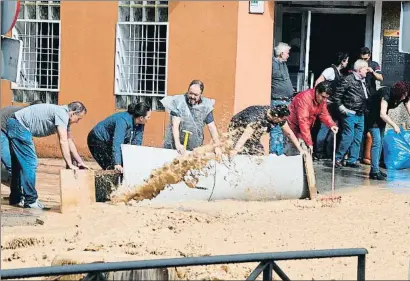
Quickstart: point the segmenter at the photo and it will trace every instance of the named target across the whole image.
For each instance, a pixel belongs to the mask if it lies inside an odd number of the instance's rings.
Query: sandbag
[[[405,169],[410,168],[410,131],[408,131],[401,129],[401,131],[398,135],[393,129],[389,129],[384,138],[383,146],[384,150],[384,160],[387,169],[396,170]]]

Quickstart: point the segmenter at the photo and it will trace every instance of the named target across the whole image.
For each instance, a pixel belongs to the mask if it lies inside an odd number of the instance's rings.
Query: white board
[[[1,54],[2,58],[1,67],[1,79],[9,80],[10,81],[16,83],[18,82],[20,76],[19,76],[21,64],[22,54],[23,42],[20,40],[4,37],[1,37]]]
[[[208,200],[212,194],[212,200],[232,199],[237,200],[264,200],[297,199],[306,197],[308,190],[304,174],[302,156],[278,156],[274,155],[264,156],[252,156],[238,155],[232,161],[225,164],[210,161],[208,176],[200,179],[198,186],[206,188],[208,190],[189,188],[184,182],[169,186],[156,197],[151,200],[144,200],[140,204],[163,203],[194,200]],[[142,146],[122,145],[124,176],[123,184],[130,186],[137,186],[143,183],[149,176],[152,170],[159,168],[168,163],[179,155],[175,150]]]

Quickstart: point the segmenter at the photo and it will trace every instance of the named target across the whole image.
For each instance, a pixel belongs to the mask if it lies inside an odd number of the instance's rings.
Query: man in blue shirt
[[[87,139],[89,149],[93,157],[103,170],[107,170],[114,169],[123,173],[121,144],[142,145],[144,129],[145,123],[150,119],[151,111],[150,107],[144,103],[137,103],[128,105],[128,111],[116,113],[99,122],[90,132]]]

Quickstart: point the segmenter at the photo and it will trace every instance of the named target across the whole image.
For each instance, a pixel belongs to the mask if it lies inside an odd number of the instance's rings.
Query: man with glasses
[[[338,128],[328,112],[327,105],[327,99],[333,94],[332,87],[332,83],[329,81],[323,81],[316,85],[315,89],[309,89],[300,93],[294,97],[289,107],[290,113],[288,120],[289,126],[299,140],[301,147],[307,150],[311,155],[313,151],[313,143],[311,134],[311,130],[317,118],[336,134],[338,132]],[[294,155],[295,153],[293,146],[287,146],[285,155]]]

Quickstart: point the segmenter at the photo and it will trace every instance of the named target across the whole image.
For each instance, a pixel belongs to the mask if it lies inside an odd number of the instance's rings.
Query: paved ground
[[[359,169],[348,168],[336,169],[335,183],[336,191],[368,186],[376,186],[382,188],[393,188],[400,192],[410,192],[410,188],[405,188],[410,181],[410,174],[408,170],[388,172],[389,177],[387,182],[372,181],[368,179],[369,166],[364,166]],[[59,170],[65,167],[63,159],[40,159],[37,177],[37,185],[39,196],[46,206],[51,207],[51,212],[59,212],[60,197],[59,190]],[[9,187],[1,184],[1,204],[2,226],[41,224],[38,213],[25,209],[9,206],[7,198],[9,193]],[[331,189],[331,174],[332,170],[330,161],[314,162],[318,193],[328,193]],[[98,170],[98,165],[94,162],[88,162],[89,166]]]

